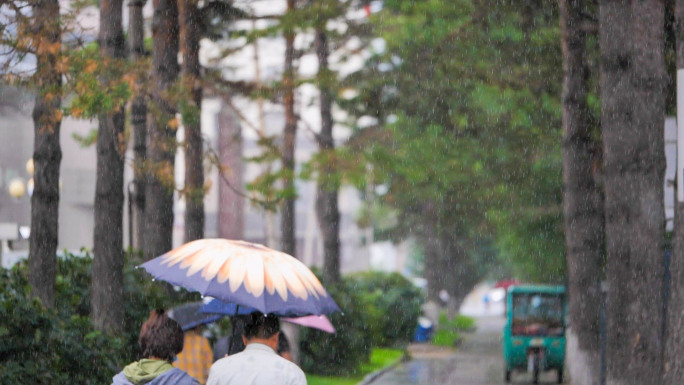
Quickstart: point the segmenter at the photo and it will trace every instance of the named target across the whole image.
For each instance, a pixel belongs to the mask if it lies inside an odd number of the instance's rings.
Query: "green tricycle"
[[[506,302],[506,311],[507,321],[503,331],[502,343],[505,366],[505,381],[510,383],[512,370],[525,370],[532,374],[533,382],[537,385],[540,372],[557,369],[557,378],[559,384],[563,382],[563,374],[565,355],[565,317],[567,312],[565,290],[564,286],[528,285],[521,285],[508,287]]]

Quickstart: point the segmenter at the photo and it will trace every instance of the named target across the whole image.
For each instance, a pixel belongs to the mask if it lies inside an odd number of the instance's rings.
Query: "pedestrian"
[[[215,362],[210,371],[207,385],[307,385],[306,377],[298,366],[277,354],[280,327],[278,317],[271,314],[267,315],[256,312],[248,315],[242,338],[246,346],[244,351],[221,359]]]
[[[279,333],[277,352],[280,356],[292,362],[294,362],[291,352],[289,342],[287,338],[284,333]]]
[[[183,331],[177,322],[169,318],[163,309],[152,310],[148,319],[143,323],[139,336],[138,342],[142,351],[142,359],[128,365],[119,373],[113,377],[113,385],[199,385],[198,381],[193,378],[185,372],[175,367],[171,364],[175,359],[177,354],[183,350]]]
[[[201,385],[205,385],[208,377],[209,370],[213,362],[213,352],[207,338],[202,335],[202,325],[196,327],[186,331],[184,335],[183,350],[179,353],[175,362],[173,362],[173,366],[187,372],[189,375],[198,380]]]

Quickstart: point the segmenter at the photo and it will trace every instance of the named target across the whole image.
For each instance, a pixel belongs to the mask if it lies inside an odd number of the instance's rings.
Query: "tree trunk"
[[[143,251],[147,259],[158,256],[172,249],[172,235],[174,216],[173,208],[175,183],[174,176],[174,163],[176,147],[176,130],[178,125],[175,119],[176,108],[174,100],[170,93],[179,73],[178,56],[179,39],[177,2],[172,0],[154,0],[153,32],[152,75],[153,84],[152,99],[149,106],[151,111],[148,117],[148,157],[149,171],[145,194],[145,218]]]
[[[187,105],[183,112],[183,121],[185,136],[185,181],[184,192],[186,204],[185,217],[185,243],[204,237],[205,216],[203,203],[204,195],[203,146],[200,119],[202,96],[202,91],[200,75],[199,48],[201,21],[200,13],[197,0],[179,0],[180,20],[180,34],[181,50],[183,58],[182,74],[183,88],[189,95],[189,100],[184,101]]]
[[[340,216],[338,205],[338,185],[336,176],[335,147],[333,135],[332,100],[330,85],[331,76],[328,65],[329,48],[325,31],[318,28],[315,37],[315,43],[319,66],[318,71],[320,99],[321,125],[321,130],[318,138],[319,152],[324,155],[324,162],[319,170],[318,189],[316,200],[316,210],[324,245],[323,249],[324,257],[323,275],[327,284],[337,284],[340,279],[340,243],[339,238]]]
[[[664,274],[663,257],[664,219],[663,197],[664,159],[664,64],[663,53],[664,7],[662,1],[650,0],[641,2],[615,1],[602,1],[600,5],[601,85],[602,121],[604,152],[605,203],[608,295],[607,320],[607,372],[608,384],[660,384],[662,371],[663,303],[662,291]]]
[[[602,194],[593,174],[595,145],[592,139],[588,114],[587,97],[588,70],[585,61],[586,37],[581,28],[584,5],[582,0],[559,0],[564,75],[562,102],[563,106],[563,193],[567,263],[568,267],[569,316],[572,333],[578,341],[577,375],[571,376],[573,383],[590,385],[598,384],[600,379],[599,342],[599,325],[601,262],[604,239]]]
[[[670,265],[670,285],[667,312],[664,362],[663,385],[678,385],[684,382],[684,361],[680,358],[684,357],[684,204],[677,196],[682,193],[678,190],[675,200],[675,217],[672,254]],[[679,74],[684,71],[684,0],[675,0],[675,21],[676,55],[677,77],[677,88],[681,87]],[[677,91],[677,105],[684,101],[684,96]],[[678,107],[678,125],[684,120],[684,116],[680,116]],[[681,176],[681,171],[677,170],[677,179]],[[684,154],[678,154],[678,158],[684,156]]]
[[[296,193],[294,182],[295,166],[295,148],[297,125],[297,119],[294,108],[295,77],[294,68],[294,45],[295,31],[291,25],[284,32],[286,46],[283,79],[283,100],[285,112],[285,125],[283,134],[282,155],[283,168],[285,172],[283,183],[283,189],[288,192],[288,197],[284,200],[281,212],[281,246],[283,252],[296,257],[295,209]],[[287,0],[287,12],[292,13],[295,8],[295,0]]]
[[[441,271],[443,266],[442,255],[442,246],[439,238],[433,230],[428,230],[421,237],[425,255],[424,264],[424,275],[427,281],[427,299],[436,303],[440,303],[440,290],[446,290],[449,283],[444,280],[444,275]]]
[[[34,190],[31,200],[31,230],[29,254],[29,282],[32,287],[32,295],[40,299],[46,307],[54,306],[54,297],[56,273],[56,250],[58,243],[58,213],[60,194],[59,188],[60,166],[62,155],[60,146],[61,104],[62,83],[61,76],[57,69],[58,58],[61,50],[61,34],[59,4],[58,0],[38,0],[33,7],[35,33],[33,37],[36,48],[36,72],[34,76],[37,84],[37,93],[33,110],[34,132]]]
[[[136,249],[141,249],[143,242],[145,196],[145,167],[147,140],[147,121],[146,117],[147,111],[147,103],[142,79],[138,79],[136,83],[137,91],[132,101],[130,118],[133,131],[134,159],[133,163],[134,179],[133,183],[135,195],[128,199],[133,199],[134,209],[134,215],[129,220],[129,226],[133,226],[134,231],[133,235],[134,239],[129,240],[130,245]],[[146,0],[130,0],[129,5],[129,51],[132,62],[140,63],[145,56],[144,45],[144,31],[143,8]]]
[[[102,114],[99,118],[99,127],[97,141],[97,164],[96,191],[94,205],[94,215],[92,285],[91,317],[93,323],[98,330],[118,332],[124,328],[123,278],[123,250],[124,160],[126,144],[124,140],[125,118],[124,108],[120,107]],[[99,43],[100,53],[105,65],[117,65],[116,60],[122,60],[125,55],[125,44],[122,23],[123,0],[100,0],[100,20]],[[100,81],[105,84],[111,80],[105,75]]]

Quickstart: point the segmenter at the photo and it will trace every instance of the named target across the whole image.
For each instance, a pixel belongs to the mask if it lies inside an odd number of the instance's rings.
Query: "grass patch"
[[[471,330],[475,327],[475,320],[474,318],[462,315],[458,315],[451,320],[447,319],[446,312],[441,312],[439,318],[439,327],[435,332],[433,336],[432,343],[437,346],[454,347],[455,343],[460,337],[460,332]]]
[[[458,331],[465,331],[470,330],[474,328],[476,323],[474,318],[462,315],[458,315],[451,320],[447,319],[446,312],[441,312],[439,316],[439,322],[440,328],[457,330]]]
[[[454,347],[455,342],[460,336],[459,332],[451,329],[438,329],[434,334],[432,343],[437,346]]]
[[[359,372],[353,376],[337,377],[332,377],[313,375],[306,375],[308,385],[354,385],[363,380],[366,375],[391,365],[397,362],[403,357],[404,353],[403,351],[398,349],[378,348],[373,348],[371,354],[370,361],[367,363],[362,365]]]

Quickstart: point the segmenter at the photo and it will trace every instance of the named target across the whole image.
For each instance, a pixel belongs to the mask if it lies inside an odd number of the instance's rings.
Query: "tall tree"
[[[29,281],[32,287],[32,294],[40,299],[46,307],[54,306],[54,296],[56,273],[56,250],[58,243],[58,212],[60,196],[59,185],[60,166],[62,155],[59,138],[61,122],[62,76],[58,68],[61,47],[61,33],[59,0],[37,0],[33,5],[33,28],[32,44],[36,58],[37,67],[34,75],[37,91],[33,112],[34,130],[34,190],[31,200],[31,230],[29,254]]]
[[[675,218],[672,254],[670,265],[670,286],[667,306],[665,344],[663,385],[670,385],[681,384],[684,380],[684,361],[680,358],[684,356],[684,202],[679,198],[684,192],[679,188],[682,184],[680,167],[684,154],[678,153],[677,190],[675,201]],[[680,93],[684,74],[684,0],[676,0],[674,6],[674,13],[675,21],[674,25],[677,75],[676,79],[677,85],[677,105],[684,104],[684,94]],[[684,121],[684,116],[679,116],[680,111],[678,107],[677,115],[678,132]],[[682,144],[678,143],[678,149]]]
[[[156,257],[172,249],[172,235],[174,216],[173,210],[175,182],[174,177],[174,165],[176,145],[176,132],[178,124],[175,118],[176,109],[175,100],[172,94],[172,88],[175,84],[179,73],[178,57],[179,37],[178,10],[177,0],[153,0],[154,10],[152,30],[153,34],[152,71],[152,88],[148,119],[148,141],[147,156],[149,169],[145,192],[145,211],[143,252],[146,257]]]
[[[94,324],[99,330],[119,331],[123,330],[124,324],[123,267],[124,263],[123,256],[124,161],[126,145],[124,136],[125,122],[125,106],[115,106],[112,111],[102,112],[99,117],[99,127],[97,139],[97,173],[94,212],[92,287],[91,316]],[[100,18],[99,47],[102,64],[105,69],[100,81],[105,87],[112,76],[107,67],[118,67],[125,55],[125,42],[122,22],[123,0],[100,0]]]
[[[185,177],[184,196],[186,204],[185,215],[185,242],[203,238],[204,234],[205,217],[203,200],[204,196],[203,147],[200,120],[200,115],[202,99],[202,90],[200,74],[199,45],[202,24],[201,15],[197,0],[179,0],[180,24],[180,45],[183,59],[182,72],[182,85],[188,96],[182,103],[182,113],[185,136]]]
[[[139,250],[143,244],[144,226],[145,186],[145,166],[147,139],[147,103],[142,74],[136,78],[136,91],[131,104],[130,117],[133,134],[133,143],[134,159],[133,163],[134,179],[133,183],[135,194],[133,198],[134,212],[133,218],[129,218],[130,225],[134,226],[135,231],[132,238],[128,243]],[[138,64],[142,62],[145,56],[144,41],[144,27],[143,10],[146,0],[130,0],[128,4],[129,8],[129,51],[130,59]]]
[[[285,124],[283,134],[282,153],[283,181],[283,189],[287,195],[283,202],[281,210],[281,248],[283,252],[296,257],[296,233],[295,229],[296,223],[295,219],[296,215],[295,209],[296,197],[294,180],[295,172],[295,151],[297,127],[297,117],[295,113],[295,72],[294,63],[295,53],[294,42],[296,33],[292,22],[285,26],[283,33],[285,40],[285,49],[284,68],[282,85],[283,93],[283,101],[285,113]],[[292,16],[296,10],[296,0],[287,0],[287,7],[286,16]]]
[[[332,109],[333,99],[331,87],[332,75],[328,66],[329,47],[324,23],[315,30],[315,47],[318,60],[318,86],[320,94],[319,98],[321,119],[321,130],[317,138],[320,152],[326,160],[319,171],[318,186],[316,201],[316,211],[323,239],[323,251],[324,257],[323,274],[327,284],[334,284],[340,281],[340,242],[339,238],[340,216],[338,205],[339,178],[337,178],[335,146],[333,135],[333,124]]]
[[[564,72],[562,102],[563,108],[563,193],[566,251],[568,269],[569,317],[573,333],[576,339],[580,357],[576,373],[570,373],[573,384],[598,384],[600,379],[599,354],[599,313],[601,297],[600,288],[604,234],[603,221],[603,196],[593,173],[596,163],[597,145],[592,136],[587,100],[589,75],[586,62],[586,34],[583,28],[583,13],[586,8],[586,0],[559,0],[562,51]]]
[[[664,275],[663,258],[664,223],[663,192],[664,164],[664,141],[663,137],[664,117],[664,6],[662,1],[604,1],[600,1],[601,97],[601,118],[604,152],[605,217],[608,294],[607,319],[607,372],[608,384],[660,384],[662,371],[662,315],[663,303],[662,288]]]

